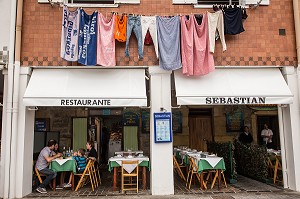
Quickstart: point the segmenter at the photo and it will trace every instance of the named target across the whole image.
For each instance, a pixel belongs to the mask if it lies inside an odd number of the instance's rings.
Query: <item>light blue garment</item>
[[[170,18],[168,17],[163,17],[157,16],[157,27],[158,45],[159,57],[160,67],[165,70],[174,70],[178,69],[182,67],[181,61],[180,50],[180,20],[179,16],[175,16]]]
[[[97,22],[98,14],[96,10],[92,15],[87,15],[83,9],[81,9],[80,16],[80,26],[79,30],[78,47],[78,53],[79,59],[78,57],[78,62],[84,65],[96,65],[97,61],[97,56],[96,58],[97,52],[97,26],[98,28]]]
[[[80,12],[80,8],[75,11],[69,11],[68,7],[64,5],[63,12],[63,20],[61,38],[61,57],[66,60],[69,61],[77,61],[78,59],[78,36],[79,26]]]
[[[137,39],[138,43],[138,49],[139,59],[143,59],[144,55],[143,56],[143,51],[142,46],[143,48],[142,41],[142,34],[141,21],[141,17],[139,16],[128,16],[127,24],[126,39],[125,56],[128,57],[129,57],[129,40],[133,29],[133,31]]]

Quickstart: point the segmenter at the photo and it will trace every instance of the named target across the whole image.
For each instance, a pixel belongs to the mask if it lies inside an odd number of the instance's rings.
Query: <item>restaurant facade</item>
[[[212,5],[206,6],[196,1],[167,0],[159,1],[120,0],[110,4],[91,4],[83,1],[79,4],[65,1],[21,0],[0,2],[4,15],[12,17],[10,22],[1,16],[0,21],[6,28],[0,35],[0,48],[7,47],[9,51],[9,58],[3,65],[4,82],[0,174],[0,198],[21,198],[32,192],[32,160],[48,138],[58,139],[60,147],[83,147],[87,140],[94,140],[100,155],[99,161],[106,162],[109,157],[110,145],[104,149],[104,128],[112,135],[120,134],[121,138],[110,137],[106,140],[120,141],[118,150],[141,150],[149,156],[151,165],[150,178],[150,190],[153,195],[174,195],[173,159],[173,146],[188,146],[194,149],[206,151],[205,141],[210,140],[221,142],[231,141],[240,134],[242,126],[246,125],[250,127],[255,143],[260,144],[260,132],[264,123],[268,123],[274,132],[274,145],[276,149],[281,149],[284,187],[293,190],[300,191],[300,174],[297,168],[300,163],[296,155],[300,150],[299,142],[300,116],[298,65],[299,59],[297,49],[299,36],[299,6],[296,1],[261,1],[261,5],[251,1],[240,2],[248,13],[243,22],[245,31],[235,35],[225,35],[227,50],[222,52],[221,42],[217,40],[213,57],[216,68],[209,73],[201,76],[189,76],[183,75],[182,69],[166,70],[159,66],[159,62],[153,45],[144,45],[144,59],[139,58],[138,43],[135,37],[131,37],[129,45],[130,57],[124,56],[125,43],[115,42],[116,66],[86,66],[74,61],[65,61],[60,55],[63,8],[64,3],[71,10],[81,7],[89,14],[96,10],[106,16],[110,16],[114,13],[124,13],[128,15],[171,16],[194,14],[201,14],[212,10]],[[169,137],[158,139],[156,122],[163,116],[164,121],[172,121]],[[172,120],[165,118],[172,112]]]

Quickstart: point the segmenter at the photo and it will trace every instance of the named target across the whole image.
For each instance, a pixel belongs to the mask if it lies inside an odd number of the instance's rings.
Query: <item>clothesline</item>
[[[162,15],[154,14],[146,14],[148,15],[138,13],[138,14],[132,12],[132,13],[121,12],[115,11],[114,12],[113,10],[108,12],[106,11],[105,10],[106,18],[108,13],[113,14],[117,14],[117,15],[121,14],[122,16],[126,15],[127,16],[155,16],[172,17],[177,16],[194,15],[200,15],[203,13],[195,13],[193,12],[184,14],[180,13],[174,15],[174,14],[167,15],[163,14]],[[213,4],[212,11],[209,12],[213,13],[219,10],[225,11],[223,10],[225,9],[234,8],[238,8],[242,9],[246,16],[246,7],[244,6],[233,4],[235,5],[219,4]],[[77,8],[74,10],[80,9],[84,9],[81,7],[71,7],[73,8]],[[71,8],[66,4],[63,5],[69,8],[67,9]],[[96,12],[98,12],[98,10],[93,11]],[[244,17],[243,19],[245,19]]]
[[[176,70],[182,67],[183,74],[188,76],[201,75],[205,75],[214,70],[214,64],[213,55],[215,47],[216,35],[220,38],[224,52],[227,49],[224,34],[238,34],[244,31],[242,23],[242,13],[241,9],[225,9],[225,11],[207,12],[200,15],[166,16],[168,17],[158,16],[128,15],[120,16],[113,12],[111,17],[104,16],[101,12],[95,11],[89,16],[82,8],[71,12],[66,5],[63,11],[61,45],[61,57],[68,61],[77,61],[81,64],[86,65],[116,66],[115,47],[115,40],[122,42],[126,42],[125,49],[125,56],[129,57],[129,43],[132,32],[136,37],[138,45],[138,57],[141,61],[144,56],[143,52],[144,44],[148,32],[153,41],[156,56],[159,60],[160,67],[165,70]]]

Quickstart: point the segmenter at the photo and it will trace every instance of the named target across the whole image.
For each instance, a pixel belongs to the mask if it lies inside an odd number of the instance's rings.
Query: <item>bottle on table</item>
[[[66,156],[66,150],[64,145],[63,150],[63,158],[67,157]]]

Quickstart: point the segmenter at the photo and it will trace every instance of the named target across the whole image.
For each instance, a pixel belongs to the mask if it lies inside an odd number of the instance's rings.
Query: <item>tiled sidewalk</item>
[[[242,176],[238,176],[238,180],[236,184],[227,184],[228,186],[226,189],[223,185],[221,190],[218,190],[216,184],[214,189],[200,190],[198,183],[192,185],[190,190],[185,187],[185,183],[175,175],[175,181],[174,185],[175,191],[175,196],[168,196],[171,198],[175,197],[184,198],[194,198],[194,196],[207,198],[214,199],[232,199],[242,197],[247,199],[247,195],[259,196],[262,195],[271,194],[279,196],[281,194],[285,195],[289,193],[296,193],[286,190],[279,186],[270,185],[247,178]],[[141,197],[146,198],[151,197],[156,197],[151,195],[149,181],[149,173],[146,180],[148,181],[147,190],[139,190],[139,193],[132,192],[128,192],[125,194],[123,194],[119,191],[112,191],[112,173],[105,172],[103,175],[107,178],[102,177],[102,185],[98,187],[94,192],[89,184],[75,192],[69,189],[58,190],[56,191],[52,191],[48,188],[48,194],[41,194],[34,191],[25,198],[35,198],[46,197],[57,198],[61,197],[65,198],[82,197],[91,197],[104,196],[108,197],[112,196],[117,198],[122,197],[129,196],[132,198]]]

